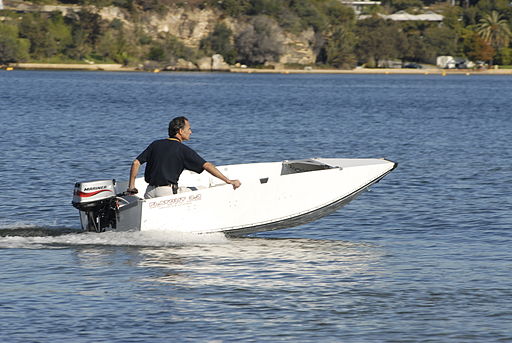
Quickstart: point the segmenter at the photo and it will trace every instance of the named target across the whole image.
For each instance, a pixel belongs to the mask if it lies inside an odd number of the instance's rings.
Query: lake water
[[[510,76],[420,75],[249,75],[205,73],[135,73],[0,71],[0,341],[5,342],[472,342],[512,342],[512,131],[511,108],[512,80]],[[131,162],[151,141],[166,136],[169,119],[182,114],[190,118],[193,130],[190,146],[216,165],[314,157],[383,157],[399,162],[399,167],[368,192],[334,214],[307,225],[233,240],[220,235],[169,235],[130,233],[85,234],[77,232],[80,225],[77,212],[71,205],[74,182],[95,179],[127,179]]]

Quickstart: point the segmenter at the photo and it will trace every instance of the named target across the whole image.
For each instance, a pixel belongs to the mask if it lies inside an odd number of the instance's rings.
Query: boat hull
[[[206,233],[223,232],[231,236],[240,236],[260,232],[292,227],[316,220],[335,211],[352,200],[395,168],[397,163],[382,159],[309,159],[303,160],[223,166],[218,167],[228,178],[241,180],[242,186],[236,190],[205,173],[199,174],[185,172],[180,178],[180,186],[188,191],[169,196],[151,199],[143,199],[139,196],[123,197],[118,210],[116,230],[162,231]],[[142,191],[147,186],[141,178],[136,180],[136,187]],[[125,189],[127,183],[119,183],[115,185],[120,192]]]

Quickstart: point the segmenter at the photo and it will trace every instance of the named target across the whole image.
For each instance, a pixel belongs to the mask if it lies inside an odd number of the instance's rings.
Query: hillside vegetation
[[[366,7],[363,17],[356,15],[353,9],[336,0],[147,0],[35,0],[30,3],[21,0],[13,4],[31,4],[40,6],[41,10],[17,11],[10,9],[0,10],[0,63],[31,61],[55,62],[92,61],[99,63],[120,63],[126,65],[138,65],[143,64],[161,67],[173,66],[182,61],[195,63],[204,57],[220,53],[229,64],[238,63],[253,66],[269,66],[279,64],[324,66],[338,68],[352,68],[359,64],[374,68],[391,59],[422,63],[434,63],[437,56],[444,55],[460,56],[474,61],[479,60],[494,64],[512,64],[512,51],[510,47],[512,8],[507,0],[464,0],[457,6],[431,1],[409,0],[384,0],[381,6]],[[394,13],[401,10],[414,14],[432,11],[444,16],[443,22],[413,21],[398,22],[384,19],[381,15]],[[45,5],[69,6],[74,11],[44,10]]]

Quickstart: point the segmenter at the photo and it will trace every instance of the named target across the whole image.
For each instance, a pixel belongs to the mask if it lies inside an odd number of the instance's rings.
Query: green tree
[[[236,60],[236,51],[232,42],[233,31],[223,23],[218,23],[214,28],[214,30],[205,38],[201,40],[200,45],[200,49],[206,53],[204,54],[211,55],[216,53],[222,55],[227,63],[233,64]]]
[[[148,54],[148,59],[153,61],[160,62],[163,64],[174,65],[179,58],[191,61],[197,60],[197,53],[193,49],[188,47],[181,41],[176,37],[170,34],[163,34],[159,39],[154,41],[151,46],[150,50]]]
[[[65,22],[67,21],[60,12],[55,12],[50,15],[47,28],[48,28],[49,36],[53,39],[55,43],[56,53],[60,58],[66,55],[68,49],[71,45],[73,41],[72,32],[71,26]]]
[[[356,66],[356,59],[354,51],[356,40],[354,33],[346,26],[338,26],[328,40],[326,46],[326,62],[331,65],[337,68],[348,69],[352,68]]]
[[[78,18],[71,23],[72,31],[72,42],[69,48],[68,53],[72,58],[81,59],[90,55],[96,49],[96,45],[105,30],[106,22],[102,20],[101,15],[84,10],[83,10],[78,13]]]
[[[28,59],[29,55],[29,46],[30,42],[26,39],[20,39],[18,36],[18,30],[17,26],[13,25],[5,24],[0,22],[0,64],[14,62],[19,62]]]
[[[424,33],[425,41],[427,45],[429,50],[432,51],[435,56],[448,55],[457,55],[457,50],[458,36],[456,32],[452,29],[446,26],[433,26],[426,29]]]
[[[249,2],[250,6],[246,9],[246,14],[253,16],[262,15],[266,15],[275,18],[277,18],[284,8],[285,3],[281,0],[251,0]]]
[[[504,65],[508,65],[512,64],[512,48],[502,48],[496,57],[496,62],[499,64]]]
[[[355,13],[353,9],[343,4],[336,0],[331,0],[323,4],[322,11],[326,16],[329,24],[336,27],[340,25],[353,24],[355,21]]]
[[[85,37],[84,37],[87,43],[91,44],[93,48],[104,31],[106,26],[106,22],[102,20],[102,18],[99,14],[83,10],[78,13],[78,19],[75,23],[75,28],[82,31]]]
[[[250,9],[251,4],[249,0],[224,0],[220,1],[216,0],[210,0],[210,4],[214,7],[218,8],[229,16],[235,17],[235,18],[240,16],[246,13],[249,7]]]
[[[91,54],[93,50],[87,38],[87,35],[85,31],[79,27],[73,27],[73,38],[72,43],[67,51],[67,56],[73,59],[78,59],[78,60],[82,59]]]
[[[496,53],[492,46],[479,35],[475,33],[469,33],[467,37],[465,37],[464,47],[465,53],[469,58],[476,61],[480,60],[481,61],[487,61],[492,62],[493,58]]]
[[[252,23],[235,38],[235,45],[237,49],[239,58],[242,63],[252,65],[263,64],[266,62],[274,62],[278,60],[283,51],[282,42],[282,33],[280,28],[275,21],[268,17],[264,16],[258,16],[252,19]]]
[[[323,31],[316,31],[315,37],[313,41],[313,49],[317,55],[317,62],[328,64],[337,68],[353,68],[356,64],[354,49],[357,38],[354,33],[353,29],[355,22],[355,14],[352,8],[344,5],[336,0],[326,0],[324,1],[318,1],[315,3],[320,13],[324,16],[325,20]]]
[[[431,59],[435,57],[435,53],[429,50],[424,38],[421,34],[417,33],[412,34],[408,34],[406,40],[402,45],[401,58],[407,61],[426,62],[430,62]]]
[[[460,17],[464,15],[462,7],[454,6],[442,5],[444,6],[440,6],[440,12],[443,16],[442,26],[446,27],[455,31],[459,34],[461,33],[464,24]]]
[[[482,38],[486,42],[494,49],[495,53],[499,52],[503,48],[508,47],[510,40],[512,34],[511,33],[508,21],[502,18],[502,16],[496,11],[492,11],[491,13],[484,16],[479,22],[476,28],[477,32]],[[491,61],[492,64],[492,58]]]
[[[463,9],[463,13],[462,18],[464,26],[475,25],[478,23],[478,16],[480,12],[475,6],[471,6]]]
[[[58,45],[55,38],[49,28],[49,23],[48,19],[45,15],[38,13],[29,13],[24,15],[19,25],[19,31],[20,37],[28,39],[30,42],[30,48],[29,52],[32,58],[38,59],[42,59],[54,56],[58,53]]]
[[[400,44],[406,41],[405,35],[401,32],[399,27],[396,23],[377,17],[371,17],[357,22],[355,32],[358,37],[358,41],[355,50],[360,62],[372,67],[378,66],[380,61],[387,59],[400,58],[404,53],[404,49]]]
[[[328,20],[325,14],[320,10],[318,6],[314,6],[319,2],[317,1],[314,2],[309,0],[291,0],[289,6],[290,10],[298,16],[301,20],[304,28],[310,26],[317,32],[321,32],[325,30],[328,24]]]
[[[397,11],[406,10],[417,10],[423,8],[424,6],[423,2],[420,0],[388,0],[383,2],[385,3],[383,4],[390,6],[393,12]]]
[[[138,49],[135,43],[136,39],[132,32],[125,30],[121,22],[113,21],[103,35],[98,40],[96,51],[101,57],[107,60],[111,60],[117,63],[127,65],[136,59],[138,54]]]

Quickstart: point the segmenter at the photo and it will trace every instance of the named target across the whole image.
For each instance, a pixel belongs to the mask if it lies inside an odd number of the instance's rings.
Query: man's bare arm
[[[203,166],[204,169],[212,175],[227,183],[232,185],[234,190],[241,186],[241,182],[238,180],[231,180],[229,179],[218,170],[212,163],[208,162],[206,162]]]
[[[127,192],[135,194],[139,191],[135,188],[135,180],[140,166],[140,162],[136,159],[135,159],[132,164],[130,171],[130,176],[128,186]]]

